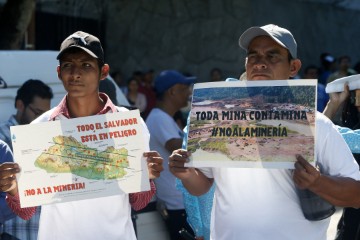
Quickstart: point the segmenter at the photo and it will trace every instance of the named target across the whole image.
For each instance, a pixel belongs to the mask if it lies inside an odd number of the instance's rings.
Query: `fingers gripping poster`
[[[145,147],[142,122],[138,110],[133,111],[110,113],[109,114],[31,124],[11,127],[12,142],[14,150],[14,160],[20,165],[21,171],[17,177],[21,207],[26,207],[100,197],[150,190],[146,160],[142,157]]]
[[[316,161],[314,152],[315,144],[316,80],[278,80],[276,81],[238,81],[195,84],[190,114],[190,119],[188,137],[188,150],[191,154],[190,160],[187,166],[202,167],[248,167],[293,169],[297,154],[301,155],[312,164]]]

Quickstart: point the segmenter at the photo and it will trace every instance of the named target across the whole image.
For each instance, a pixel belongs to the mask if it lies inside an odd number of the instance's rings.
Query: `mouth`
[[[69,84],[67,85],[72,86],[82,86],[82,83],[78,81],[71,81],[67,83]]]
[[[269,79],[269,75],[265,73],[253,73],[250,75],[252,77],[248,79],[250,80],[264,80]]]

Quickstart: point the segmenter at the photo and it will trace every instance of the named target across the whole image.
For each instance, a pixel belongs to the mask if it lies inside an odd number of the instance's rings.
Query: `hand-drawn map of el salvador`
[[[146,161],[142,156],[147,147],[140,115],[138,109],[133,111],[119,112],[80,118],[68,119],[17,126],[11,127],[12,142],[14,150],[14,158],[21,168],[21,173],[17,175],[21,207],[26,207],[116,195],[150,190],[149,179]]]
[[[195,84],[194,86],[190,117],[187,148],[191,153],[190,161],[185,166],[202,167],[237,167],[274,168],[293,169],[296,154],[300,154],[314,166],[315,160],[315,123],[317,84],[316,80],[302,80],[245,81],[239,81],[204,83]]]

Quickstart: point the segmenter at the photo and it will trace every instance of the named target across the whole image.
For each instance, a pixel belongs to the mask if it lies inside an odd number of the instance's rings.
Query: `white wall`
[[[0,89],[0,121],[4,121],[8,119],[11,114],[15,114],[16,110],[14,104],[17,90],[27,79],[38,79],[49,85],[52,89],[54,96],[51,102],[51,107],[56,106],[66,94],[66,92],[60,80],[58,79],[56,69],[58,65],[58,61],[56,58],[58,51],[19,51],[16,50],[12,51],[0,51],[0,75],[7,84],[7,89]],[[129,105],[126,99],[119,88],[117,88],[117,96],[118,102],[122,105]]]
[[[10,115],[16,112],[14,105],[15,98],[17,90],[27,79],[38,79],[46,83],[52,88],[54,95],[51,104],[52,107],[56,105],[63,97],[66,93],[62,85],[57,76],[56,69],[58,62],[56,58],[58,51],[0,51],[0,75],[7,84],[7,89],[0,89],[0,106],[1,112],[0,117],[0,121],[4,121],[8,119]]]

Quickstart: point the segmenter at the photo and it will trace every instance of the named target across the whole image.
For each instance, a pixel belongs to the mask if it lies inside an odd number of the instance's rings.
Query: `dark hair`
[[[53,93],[50,87],[41,81],[36,79],[29,79],[18,89],[17,94],[15,100],[15,108],[16,106],[16,102],[17,100],[21,100],[24,104],[26,106],[33,102],[34,97],[36,96],[40,97],[44,99],[52,99],[53,97]]]
[[[217,72],[221,74],[222,74],[222,70],[219,68],[215,68],[217,67],[213,68],[212,68],[210,72],[210,76],[211,75],[215,72]]]
[[[313,64],[308,65],[304,70],[304,73],[306,73],[311,69],[316,69],[319,73],[319,68],[315,65]]]
[[[134,78],[133,76],[129,78],[128,77],[127,84],[128,85],[133,81],[135,81],[139,86],[139,84],[136,79],[137,78]]]
[[[354,98],[355,93],[354,91],[350,91],[350,96],[346,101],[343,108],[342,113],[341,125],[344,127],[347,127],[351,129],[355,130],[360,128],[359,124],[358,111],[356,107],[355,107],[352,99]]]
[[[354,65],[354,70],[358,73],[360,73],[360,61],[358,62]]]
[[[338,63],[341,63],[342,61],[342,60],[346,59],[350,61],[351,61],[351,60],[350,56],[346,55],[345,55],[338,57]]]
[[[287,48],[288,56],[288,60],[290,64],[291,60],[294,60],[296,58],[293,58],[289,50]]]
[[[117,75],[123,76],[122,75],[122,73],[119,69],[118,71],[114,71],[110,73],[110,76],[114,79],[115,79]]]
[[[135,71],[134,71],[132,76],[135,76],[133,77],[138,76],[142,77],[143,76],[143,72],[141,71],[137,71],[139,70]]]
[[[320,55],[320,61],[322,66],[325,70],[329,70],[331,66],[336,60],[333,56],[326,52]],[[334,60],[330,61],[328,60],[332,59]]]

